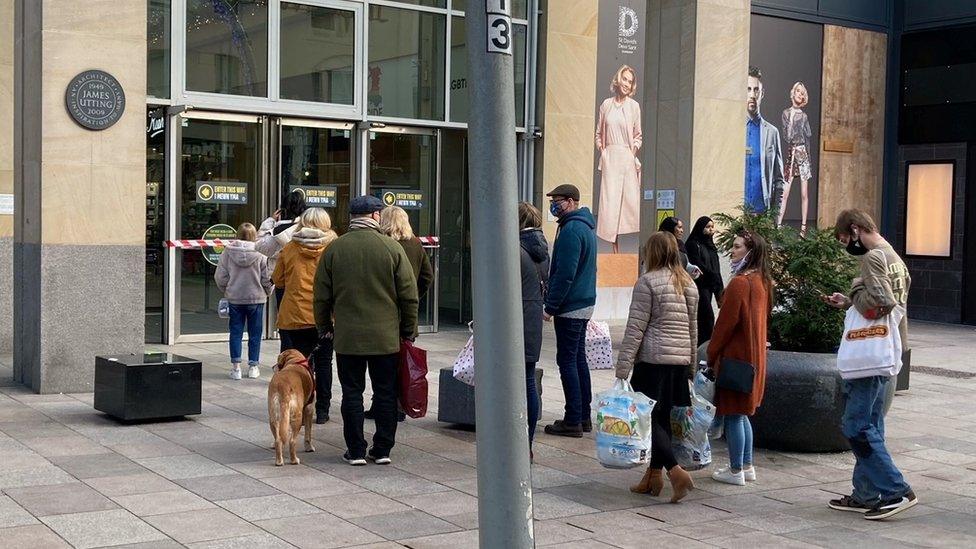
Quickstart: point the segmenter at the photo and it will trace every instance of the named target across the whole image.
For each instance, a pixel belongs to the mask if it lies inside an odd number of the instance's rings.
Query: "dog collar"
[[[306,369],[313,380],[312,391],[312,396],[314,397],[316,390],[315,375],[314,368],[309,364],[308,359],[301,359],[303,360],[293,362],[296,364],[300,365]]]

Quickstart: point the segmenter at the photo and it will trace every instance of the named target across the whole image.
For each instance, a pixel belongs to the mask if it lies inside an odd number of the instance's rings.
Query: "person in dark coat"
[[[695,280],[699,293],[697,325],[698,329],[698,346],[710,340],[712,335],[715,319],[712,303],[713,297],[717,304],[721,303],[724,287],[719,261],[719,256],[713,239],[715,228],[713,220],[706,216],[702,216],[696,222],[685,244],[689,262],[697,266],[703,274]]]
[[[548,281],[549,261],[548,245],[541,227],[542,223],[542,216],[539,210],[527,202],[519,202],[519,215],[523,324],[526,371],[528,423],[530,449],[540,412],[540,401],[536,385],[535,371],[541,352],[545,292]]]

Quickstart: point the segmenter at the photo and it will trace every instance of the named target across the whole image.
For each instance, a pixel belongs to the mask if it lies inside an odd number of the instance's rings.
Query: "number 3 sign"
[[[507,55],[513,55],[512,28],[510,16],[510,0],[486,0],[487,22],[487,51],[490,53],[499,53]]]

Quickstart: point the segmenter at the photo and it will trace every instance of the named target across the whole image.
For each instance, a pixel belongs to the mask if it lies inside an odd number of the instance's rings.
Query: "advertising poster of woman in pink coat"
[[[611,96],[605,99],[600,106],[595,134],[595,145],[599,154],[598,169],[600,176],[596,234],[599,238],[612,244],[613,253],[619,253],[619,236],[640,232],[641,164],[639,159],[642,143],[641,106],[633,97],[637,88],[637,75],[635,69],[625,64],[617,70],[610,82]]]

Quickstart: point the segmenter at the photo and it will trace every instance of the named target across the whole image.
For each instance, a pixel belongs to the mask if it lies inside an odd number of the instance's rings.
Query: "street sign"
[[[487,22],[486,28],[487,34],[487,52],[496,53],[507,55],[513,55],[514,50],[510,6],[511,0],[487,0],[486,4]]]

